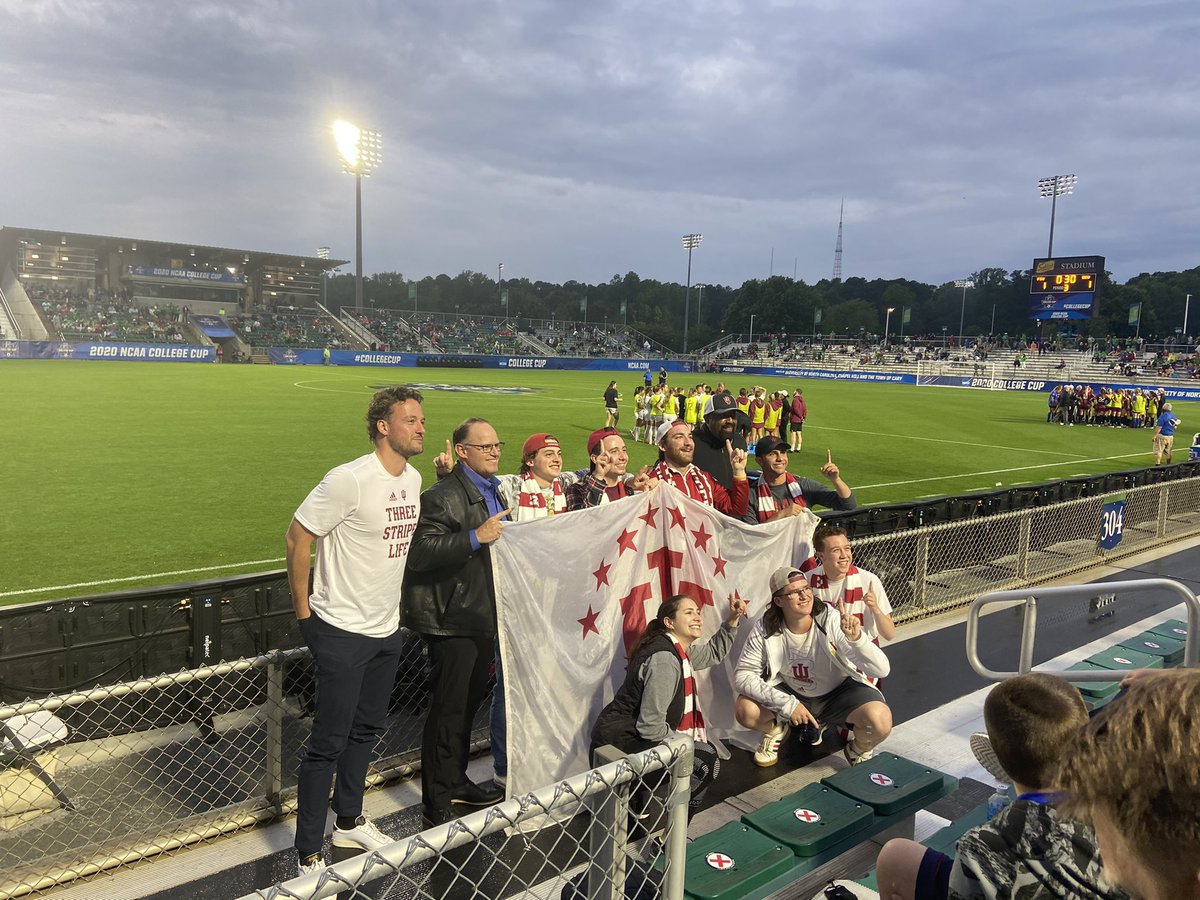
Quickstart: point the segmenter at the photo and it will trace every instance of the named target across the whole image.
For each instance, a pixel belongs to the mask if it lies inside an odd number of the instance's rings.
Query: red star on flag
[[[634,541],[637,531],[623,530],[621,534],[617,539],[619,547],[619,556],[623,554],[626,550],[631,550],[636,551],[636,546]]]
[[[599,636],[599,631],[596,623],[599,613],[593,610],[589,603],[588,612],[583,618],[577,620],[578,623],[582,625],[583,629],[581,639],[585,639],[590,631]]]
[[[603,585],[610,586],[608,579],[608,573],[611,567],[602,560],[599,568],[591,574],[596,578],[596,591]]]
[[[686,522],[682,510],[677,507],[671,507],[668,511],[672,519],[670,527],[678,527],[682,530],[686,531]]]
[[[691,532],[695,540],[694,546],[702,551],[706,552],[707,548],[707,544],[712,535],[706,531],[703,521],[698,529]]]
[[[714,566],[714,575],[724,576],[725,572],[726,561],[719,554],[712,558]]]
[[[659,509],[660,508],[650,505],[645,513],[637,518],[639,518],[651,527],[656,527],[654,518]]]

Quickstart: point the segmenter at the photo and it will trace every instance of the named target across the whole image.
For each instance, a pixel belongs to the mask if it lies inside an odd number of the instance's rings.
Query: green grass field
[[[7,360],[0,363],[1,565],[0,603],[25,602],[263,571],[283,566],[283,536],[295,508],[328,469],[370,450],[362,417],[373,389],[396,381],[531,389],[520,395],[425,388],[428,449],[416,462],[429,483],[433,458],[458,422],[470,414],[488,417],[508,444],[501,471],[515,471],[523,438],[543,429],[561,438],[568,467],[586,465],[584,440],[603,420],[601,394],[612,374],[572,372],[291,367]],[[981,490],[1151,464],[1150,431],[1046,425],[1045,395],[807,380],[803,383],[810,410],[803,450],[792,462],[792,472],[814,476],[828,448],[863,505]],[[1189,435],[1200,418],[1200,403],[1176,403],[1175,410]],[[652,448],[630,444],[633,464],[652,462]],[[617,375],[628,402],[638,375]],[[790,387],[788,380],[753,378],[772,388]],[[750,380],[733,376],[727,383],[735,389]]]

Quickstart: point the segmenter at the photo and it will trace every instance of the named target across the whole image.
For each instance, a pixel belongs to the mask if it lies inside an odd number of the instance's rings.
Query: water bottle
[[[990,822],[998,813],[1008,805],[1010,801],[1008,785],[1000,784],[989,798],[987,802],[987,818]]]

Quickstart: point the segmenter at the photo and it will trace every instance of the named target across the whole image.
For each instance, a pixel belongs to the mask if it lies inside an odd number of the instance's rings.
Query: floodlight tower
[[[888,307],[886,310],[884,342],[885,351],[888,345],[888,334],[890,323],[890,315],[895,311],[895,307]]]
[[[322,283],[322,305],[327,307],[327,270],[322,269],[321,277]],[[330,259],[331,248],[327,246],[323,246],[316,249],[317,257],[324,260]]]
[[[687,285],[685,296],[685,312],[683,336],[683,351],[686,355],[688,348],[688,324],[690,315],[691,265],[693,250],[700,246],[702,239],[702,234],[693,233],[682,236],[682,245],[688,252]]]
[[[975,287],[974,283],[970,280],[955,280],[954,286],[962,289],[962,301],[960,313],[959,344],[960,349],[963,343],[963,335],[965,315],[965,301],[967,289]]]
[[[1047,257],[1053,258],[1053,245],[1054,227],[1057,196],[1071,194],[1078,178],[1074,173],[1066,175],[1057,175],[1039,179],[1038,184],[1040,197],[1051,197],[1052,201],[1048,250]]]
[[[380,165],[382,141],[379,132],[365,130],[347,121],[337,120],[331,125],[336,144],[343,166],[343,172],[354,175],[356,187],[356,269],[355,302],[356,309],[361,315],[362,301],[362,227],[361,182],[363,177],[368,177]]]

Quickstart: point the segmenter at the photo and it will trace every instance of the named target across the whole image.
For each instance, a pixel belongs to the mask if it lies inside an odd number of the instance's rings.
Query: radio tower
[[[842,198],[839,213],[839,221],[834,258],[833,275],[833,280],[840,280],[842,276],[842,261],[843,243],[842,238],[843,224],[844,198]]]

